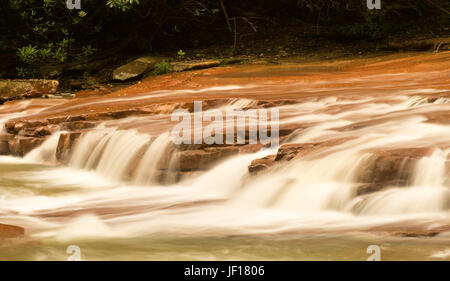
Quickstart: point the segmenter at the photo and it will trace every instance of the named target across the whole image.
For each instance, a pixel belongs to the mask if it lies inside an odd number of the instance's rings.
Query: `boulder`
[[[115,80],[124,81],[128,80],[135,79],[150,71],[154,69],[156,63],[163,61],[164,59],[159,57],[145,56],[140,58],[139,58],[117,68],[113,71],[112,78]]]
[[[27,98],[37,98],[41,97],[45,95],[52,94],[56,93],[58,88],[59,82],[55,80],[32,79],[24,80],[11,80],[0,80],[0,102],[4,102],[10,100],[20,99]]]
[[[18,237],[24,235],[24,228],[17,226],[2,224],[0,224],[0,238],[13,238]]]

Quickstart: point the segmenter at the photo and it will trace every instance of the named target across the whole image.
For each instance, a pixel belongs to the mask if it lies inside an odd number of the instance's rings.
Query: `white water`
[[[164,133],[159,136],[152,142],[142,158],[136,171],[134,183],[143,185],[155,183],[156,174],[158,170],[158,166],[163,159],[166,155],[168,151],[167,150],[171,143],[171,139],[169,133]],[[165,158],[170,158],[169,156]]]
[[[65,132],[57,132],[51,136],[42,144],[38,147],[27,154],[24,158],[25,160],[39,162],[47,162],[54,163],[56,160],[56,154],[57,146],[59,142],[60,136],[60,135]]]
[[[70,166],[88,169],[94,169],[100,174],[107,178],[119,181],[126,177],[129,170],[129,166],[143,148],[150,143],[150,137],[146,135],[140,134],[134,131],[124,131],[112,129],[100,129],[95,131],[84,134],[76,146],[70,161]]]
[[[418,161],[408,186],[393,186],[361,196],[356,195],[358,175],[372,158],[372,151],[412,147],[433,146],[450,141],[450,126],[428,123],[423,114],[436,110],[450,110],[450,105],[442,103],[413,102],[417,98],[393,97],[387,102],[377,102],[377,98],[369,98],[360,103],[350,100],[330,98],[279,107],[283,123],[303,122],[313,124],[288,141],[294,143],[309,143],[344,138],[350,138],[341,144],[328,147],[282,165],[272,173],[249,177],[247,168],[251,161],[277,151],[268,151],[239,155],[218,164],[199,176],[168,186],[161,186],[156,179],[161,163],[171,159],[170,136],[166,133],[154,137],[134,131],[100,127],[82,136],[75,147],[67,168],[50,168],[45,172],[24,172],[22,179],[28,183],[37,181],[40,188],[71,189],[57,195],[36,193],[35,187],[22,194],[7,195],[0,208],[4,223],[23,225],[34,237],[55,237],[63,241],[93,237],[138,237],[160,233],[173,233],[191,235],[253,235],[287,233],[335,233],[364,231],[388,225],[409,226],[420,229],[448,224],[450,204],[447,166],[449,151],[436,148],[432,154]],[[27,155],[24,159],[43,162],[53,161],[59,137],[56,133],[40,147]],[[350,130],[339,130],[345,126],[368,120],[372,121],[383,118],[387,119]],[[324,111],[335,104],[352,106],[338,113]],[[53,216],[54,212],[81,213],[73,216]],[[231,104],[240,108],[251,101]]]

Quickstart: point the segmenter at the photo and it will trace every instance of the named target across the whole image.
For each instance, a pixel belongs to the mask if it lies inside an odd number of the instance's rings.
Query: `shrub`
[[[155,63],[155,67],[154,74],[159,75],[166,74],[172,72],[172,70],[170,64],[164,61],[156,64]]]

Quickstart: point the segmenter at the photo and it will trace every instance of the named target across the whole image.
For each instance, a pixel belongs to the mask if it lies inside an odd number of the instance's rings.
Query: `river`
[[[211,95],[232,97],[225,107],[247,108],[254,106],[258,95],[292,97],[305,93],[300,101],[273,105],[280,113],[280,127],[303,123],[301,130],[294,131],[281,145],[309,144],[316,148],[262,173],[250,176],[248,170],[253,160],[276,154],[280,147],[261,149],[228,157],[198,173],[162,183],[156,179],[162,162],[170,161],[177,152],[170,149],[170,115],[166,113],[148,116],[134,116],[116,120],[107,120],[81,134],[63,166],[56,156],[62,130],[54,133],[42,144],[22,157],[0,156],[0,223],[25,227],[25,236],[0,242],[0,260],[64,260],[68,258],[67,247],[74,244],[80,248],[83,260],[364,260],[371,255],[366,251],[371,244],[380,248],[382,260],[450,260],[450,164],[450,125],[445,113],[450,111],[449,68],[437,72],[431,68],[405,72],[389,65],[383,74],[348,75],[320,81],[304,80],[304,73],[296,82],[276,80],[269,83],[259,80],[240,85],[236,83],[194,90],[174,90],[148,92],[142,99],[150,96]],[[59,110],[62,101],[36,105],[28,100],[0,106],[0,125],[23,116]],[[114,102],[129,102],[128,98],[114,96]],[[381,186],[380,176],[389,178]],[[295,70],[290,69],[289,77],[295,75]],[[375,181],[379,184],[362,187]]]

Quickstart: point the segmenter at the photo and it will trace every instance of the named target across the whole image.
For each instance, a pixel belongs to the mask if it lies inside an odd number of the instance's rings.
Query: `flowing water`
[[[399,89],[390,95],[366,95],[359,97],[341,95],[311,98],[299,103],[279,106],[282,125],[303,123],[309,125],[289,139],[287,143],[311,143],[337,139],[349,139],[282,165],[273,172],[250,177],[247,169],[252,160],[276,153],[277,149],[263,149],[255,153],[242,154],[228,158],[200,174],[189,177],[180,182],[162,185],[155,180],[159,165],[172,157],[169,131],[156,135],[145,134],[137,130],[104,124],[82,135],[75,147],[66,166],[55,165],[55,155],[60,132],[50,137],[41,146],[22,158],[0,156],[0,208],[1,222],[26,228],[26,237],[0,245],[0,259],[65,260],[68,256],[66,249],[70,244],[81,247],[82,258],[88,260],[126,260],[133,259],[156,260],[329,260],[365,260],[369,256],[366,251],[369,245],[379,245],[383,260],[450,259],[450,234],[445,232],[432,237],[407,237],[394,234],[401,231],[420,232],[450,225],[450,201],[449,158],[450,124],[427,122],[428,113],[450,111],[450,100],[443,98],[431,100],[422,95],[446,90],[419,88],[410,91]],[[404,186],[392,184],[386,188],[362,195],[358,194],[359,178],[375,152],[416,147],[432,147],[432,153],[419,159],[411,171],[411,180]],[[253,99],[233,99],[224,107],[241,108],[256,105]],[[295,85],[286,90],[273,85],[272,91],[292,91]],[[221,91],[237,89],[231,86]]]

